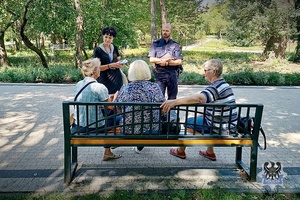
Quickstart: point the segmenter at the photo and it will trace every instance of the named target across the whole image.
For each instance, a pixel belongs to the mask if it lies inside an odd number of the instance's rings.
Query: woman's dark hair
[[[117,34],[115,29],[112,27],[107,27],[102,30],[102,35],[109,35],[115,37],[116,37],[116,33]]]

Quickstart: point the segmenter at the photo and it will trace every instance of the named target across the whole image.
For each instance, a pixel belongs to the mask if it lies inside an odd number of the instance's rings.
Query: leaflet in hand
[[[129,60],[126,59],[122,60],[119,62],[121,64],[125,64],[129,62],[127,61]]]

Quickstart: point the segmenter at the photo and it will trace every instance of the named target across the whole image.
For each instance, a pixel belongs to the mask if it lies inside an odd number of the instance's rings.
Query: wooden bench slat
[[[180,140],[181,139],[175,140],[153,140],[149,139],[145,140],[135,139],[128,140],[124,139],[90,139],[84,138],[86,139],[77,138],[79,139],[71,139],[70,143],[73,145],[103,145],[107,144],[123,146],[122,145],[130,146],[141,145],[167,145],[165,146],[171,145],[175,145],[173,146],[180,145],[218,145],[231,146],[235,145],[236,146],[240,145],[247,146],[251,146],[253,142],[252,140],[248,139],[205,139],[197,140],[193,139],[189,140],[190,139]]]

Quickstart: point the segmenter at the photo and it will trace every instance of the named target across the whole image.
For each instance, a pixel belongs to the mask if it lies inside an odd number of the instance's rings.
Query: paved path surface
[[[124,155],[121,159],[109,162],[102,162],[103,148],[93,147],[79,148],[79,160],[81,165],[73,182],[68,186],[63,183],[63,153],[62,108],[61,103],[65,100],[72,100],[74,85],[38,84],[0,84],[0,193],[23,192],[40,192],[45,193],[54,191],[82,193],[90,193],[99,191],[128,190],[153,190],[210,188],[217,187],[240,191],[273,192],[268,186],[262,184],[260,173],[257,177],[258,181],[253,183],[244,180],[234,165],[235,148],[216,148],[217,161],[213,162],[199,156],[197,152],[201,148],[193,147],[187,149],[187,159],[182,160],[169,155],[169,148],[145,148],[142,154],[135,154],[130,147],[120,147],[114,150],[115,153]],[[282,163],[285,174],[283,185],[278,188],[279,192],[290,193],[300,193],[300,124],[300,87],[255,87],[233,86],[238,103],[264,103],[263,127],[267,135],[267,150],[259,151],[258,162],[258,172],[262,171],[261,166],[266,162],[273,161]],[[179,92],[179,96],[186,96],[202,90],[205,86],[186,86],[182,85]],[[249,150],[245,149],[244,158],[249,158]]]

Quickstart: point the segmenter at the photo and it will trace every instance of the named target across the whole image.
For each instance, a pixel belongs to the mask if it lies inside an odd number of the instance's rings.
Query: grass
[[[252,200],[294,200],[299,199],[300,196],[295,194],[264,194],[242,193],[231,192],[224,189],[200,189],[198,190],[183,190],[161,191],[144,192],[132,191],[123,191],[103,192],[88,194],[68,194],[56,192],[51,193],[42,195],[40,194],[20,194],[0,195],[0,200],[37,200],[76,200],[87,200],[91,199],[96,200],[205,200],[209,199],[216,200],[220,199],[223,200]]]

